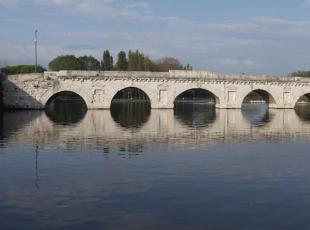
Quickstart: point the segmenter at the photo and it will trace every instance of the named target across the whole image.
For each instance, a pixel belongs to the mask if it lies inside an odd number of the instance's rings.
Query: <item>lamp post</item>
[[[35,47],[35,72],[37,72],[37,41],[38,43],[37,38],[38,31],[36,28],[35,33],[35,41],[34,39]]]

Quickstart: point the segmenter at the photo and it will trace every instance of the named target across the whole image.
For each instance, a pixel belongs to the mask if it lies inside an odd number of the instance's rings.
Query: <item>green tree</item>
[[[128,70],[128,61],[126,55],[127,54],[123,51],[120,51],[118,54],[118,60],[116,64],[116,69],[121,71],[125,71]]]
[[[143,61],[144,71],[151,71],[152,67],[152,62],[147,56],[145,57],[144,57]]]
[[[130,50],[128,54],[128,70],[131,71],[150,71],[152,68],[153,64],[151,60],[146,56],[142,53],[139,52],[139,50],[137,50],[134,52],[133,52]]]
[[[143,62],[144,56],[145,55],[141,53],[137,50],[136,49],[135,56],[136,70],[139,71],[143,71],[144,69]]]
[[[80,60],[73,55],[63,55],[55,58],[49,63],[49,69],[53,71],[68,70],[83,70]]]
[[[2,72],[9,75],[19,74],[34,73],[35,71],[35,66],[33,65],[19,65],[15,66],[7,66],[3,68],[2,68],[0,72]],[[41,66],[37,66],[37,72],[41,73],[45,71],[46,69]]]
[[[128,56],[128,70],[131,71],[135,71],[137,67],[136,65],[136,61],[135,58],[136,60],[135,56],[136,57],[135,53],[130,50],[129,49]]]
[[[190,69],[190,65],[188,64],[187,66],[183,66],[181,62],[177,59],[172,57],[166,57],[159,60],[155,63],[155,71],[163,72],[167,72],[170,70],[188,70]]]
[[[166,57],[161,59],[154,63],[149,57],[138,50],[134,51],[129,50],[128,55],[123,51],[118,52],[117,61],[115,67],[116,70],[127,71],[153,71],[166,72],[170,70],[192,70],[192,66],[188,64],[184,67],[178,59],[171,57]],[[72,55],[68,55],[60,56],[52,60],[49,64],[49,69],[54,71],[65,70],[99,70],[101,64],[101,69],[106,71],[110,71],[114,69],[113,62],[113,58],[108,50],[104,50],[103,57],[101,63],[92,56],[84,56],[77,58]]]
[[[95,58],[91,56],[83,56],[78,58],[81,66],[81,70],[98,71],[100,70],[100,62]]]
[[[184,69],[190,71],[194,70],[193,69],[193,67],[189,64],[188,63]]]
[[[108,71],[113,70],[113,58],[110,54],[109,50],[105,50],[103,54],[103,58],[102,67],[103,70]]]
[[[114,63],[113,56],[111,56],[110,59],[110,70],[113,70],[114,68]]]
[[[299,71],[292,73],[291,76],[300,77],[310,77],[310,71]]]

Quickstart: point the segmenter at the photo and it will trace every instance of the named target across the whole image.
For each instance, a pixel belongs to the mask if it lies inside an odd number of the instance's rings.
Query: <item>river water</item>
[[[268,110],[262,105],[248,105],[242,110],[217,110],[209,105],[183,103],[174,110],[150,110],[142,105],[118,105],[111,111],[85,111],[75,107],[62,110],[46,111],[25,111],[5,112],[0,117],[0,229],[174,229],[310,229],[310,111],[308,107],[301,106],[295,110]]]

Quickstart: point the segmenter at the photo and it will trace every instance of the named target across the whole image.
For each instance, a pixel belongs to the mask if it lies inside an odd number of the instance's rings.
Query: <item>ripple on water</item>
[[[218,110],[207,104],[188,104],[184,103],[174,110],[153,110],[145,111],[143,107],[121,107],[113,111],[88,111],[82,114],[71,111],[53,119],[54,114],[43,111],[22,111],[3,113],[0,135],[0,227],[5,229],[134,229],[306,229],[309,224],[308,211],[310,207],[310,182],[309,165],[310,159],[309,148],[310,126],[306,108],[291,110],[269,110],[262,106],[247,105],[243,110]],[[70,116],[81,116],[76,120]]]

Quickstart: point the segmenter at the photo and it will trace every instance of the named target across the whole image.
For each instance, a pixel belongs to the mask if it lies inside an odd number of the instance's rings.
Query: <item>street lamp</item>
[[[35,72],[37,72],[37,41],[38,43],[37,38],[38,31],[36,28],[35,33],[35,41],[34,39],[35,47]]]

